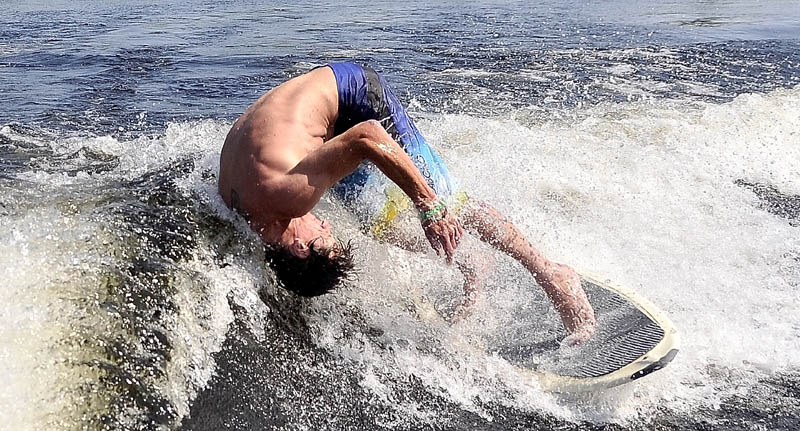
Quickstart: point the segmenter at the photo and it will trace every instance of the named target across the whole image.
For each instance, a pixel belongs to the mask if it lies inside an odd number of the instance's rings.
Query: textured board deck
[[[664,313],[647,300],[633,291],[616,286],[597,277],[581,274],[582,284],[596,313],[597,328],[592,338],[576,346],[562,346],[560,342],[566,335],[564,328],[550,301],[541,289],[529,289],[522,294],[531,300],[514,301],[514,305],[504,307],[502,311],[494,314],[492,324],[483,328],[478,338],[463,339],[457,334],[449,341],[467,349],[501,357],[516,368],[521,377],[535,379],[545,391],[571,393],[599,391],[631,382],[663,368],[674,358],[678,351],[679,339],[678,333]],[[410,295],[420,319],[430,321],[445,321],[442,313],[420,295]],[[437,345],[441,340],[431,340]]]
[[[657,308],[635,293],[608,284],[591,277],[583,276],[582,283],[595,310],[597,318],[597,329],[593,338],[575,347],[562,347],[559,342],[565,335],[561,325],[551,316],[551,320],[533,330],[529,328],[513,337],[505,337],[496,344],[488,346],[491,352],[497,354],[517,367],[521,373],[537,377],[547,390],[567,392],[593,391],[620,385],[644,376],[665,366],[676,355],[678,342],[677,332],[667,318]],[[529,310],[533,316],[543,317],[549,304],[546,300],[542,305],[542,310]]]

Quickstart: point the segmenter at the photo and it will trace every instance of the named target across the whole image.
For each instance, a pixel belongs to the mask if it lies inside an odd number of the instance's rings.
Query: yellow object
[[[408,198],[399,187],[393,186],[387,188],[385,192],[386,200],[383,207],[378,213],[372,225],[371,232],[374,237],[381,240],[389,229],[390,230],[396,218],[400,213],[408,210],[414,207]],[[468,199],[466,192],[460,190],[452,198],[448,199],[448,210],[452,213],[457,216],[463,208]]]

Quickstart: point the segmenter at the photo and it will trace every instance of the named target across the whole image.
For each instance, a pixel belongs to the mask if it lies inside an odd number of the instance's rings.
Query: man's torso
[[[275,206],[275,200],[269,196],[270,182],[286,174],[310,152],[338,133],[362,121],[370,119],[379,120],[412,159],[433,189],[443,197],[452,197],[455,189],[446,168],[438,155],[427,144],[395,96],[388,90],[384,91],[384,83],[374,71],[349,63],[336,63],[326,67],[319,68],[276,87],[253,104],[236,122],[229,133],[222,151],[220,166],[219,192],[227,204],[249,216],[251,225],[264,225],[271,222],[270,206]],[[335,194],[344,200],[366,226],[371,226],[377,236],[392,224],[396,214],[409,205],[399,202],[404,199],[401,192],[372,166],[363,163],[355,172],[342,180],[334,188]],[[239,208],[230,196],[232,188],[236,190],[241,204]],[[396,188],[393,198],[389,188]]]
[[[309,153],[332,137],[334,124],[337,118],[338,100],[336,80],[331,70],[326,67],[317,69],[288,81],[273,89],[256,101],[234,124],[227,136],[220,156],[219,192],[227,204],[232,207],[231,191],[236,190],[242,208],[237,208],[252,218],[269,218],[269,209],[260,205],[269,201],[268,196],[264,196],[265,186],[287,173]],[[271,220],[260,220],[267,223]]]

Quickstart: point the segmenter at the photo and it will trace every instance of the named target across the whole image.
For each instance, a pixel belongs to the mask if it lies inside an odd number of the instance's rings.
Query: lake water
[[[702,429],[795,430],[800,426],[800,2],[784,0],[488,2],[378,2],[324,3],[56,1],[47,3],[3,1],[0,19],[0,281],[0,429],[366,429],[606,429],[611,430]],[[337,203],[325,198],[318,211],[331,219],[338,236],[356,243],[360,274],[334,295],[301,301],[277,287],[256,237],[225,209],[215,191],[219,151],[230,124],[260,95],[281,82],[329,61],[364,62],[384,74],[465,188],[508,214],[547,255],[634,289],[666,311],[682,334],[682,350],[670,367],[634,383],[590,397],[569,397],[543,392],[534,381],[522,380],[503,359],[466,346],[536,327],[536,315],[514,323],[505,318],[528,302],[533,283],[503,259],[470,319],[452,327],[428,321],[415,312],[409,298],[426,298],[438,306],[458,298],[459,275],[433,256],[405,253],[367,238]]]

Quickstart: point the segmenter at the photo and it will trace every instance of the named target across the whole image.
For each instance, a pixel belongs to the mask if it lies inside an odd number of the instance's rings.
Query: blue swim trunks
[[[466,200],[466,195],[456,192],[456,185],[442,159],[427,143],[383,78],[372,69],[351,63],[335,63],[328,65],[336,77],[339,101],[338,118],[334,126],[334,134],[339,135],[360,122],[376,119],[410,157],[429,185],[440,198]],[[399,212],[411,206],[404,195],[371,163],[365,162],[349,175],[332,187],[332,191],[348,205],[364,223],[370,225],[374,234],[379,235],[392,221]]]

